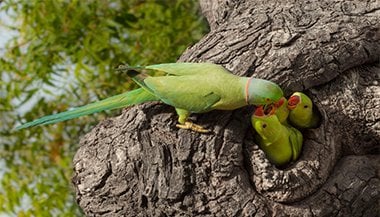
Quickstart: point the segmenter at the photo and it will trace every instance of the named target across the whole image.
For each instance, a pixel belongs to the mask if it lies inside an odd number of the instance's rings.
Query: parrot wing
[[[223,66],[211,63],[164,63],[166,64],[162,64],[150,65],[143,68],[161,71],[171,75],[181,76],[186,75],[204,74],[211,73],[226,73],[230,74],[230,72],[223,67]]]
[[[174,107],[187,110],[191,112],[198,113],[206,112],[212,110],[212,106],[222,99],[221,95],[217,93],[217,89],[213,89],[207,81],[207,79],[199,79],[199,76],[162,76],[160,77],[147,77],[144,81],[145,85],[157,96],[165,103],[174,106]]]
[[[302,148],[303,138],[302,134],[300,131],[293,127],[288,127],[289,134],[289,140],[291,145],[292,151],[292,159],[293,161],[297,160],[300,154]]]
[[[188,111],[198,113],[210,111],[214,104],[221,100],[221,96],[212,89],[204,76],[195,75],[193,74],[198,72],[195,69],[203,70],[208,67],[213,68],[215,67],[223,70],[227,72],[223,67],[214,64],[206,63],[170,63],[166,64],[161,64],[144,67],[128,67],[127,74],[131,79],[146,91],[160,98],[160,100],[167,104],[171,105],[177,108],[188,110]],[[162,71],[169,75],[163,76],[149,76],[146,71],[145,69]]]
[[[119,70],[128,72],[127,74],[134,82],[147,91],[153,94],[152,90],[148,88],[144,82],[145,78],[153,77],[149,75],[149,71],[158,71],[163,72],[167,75],[182,76],[186,76],[199,74],[208,75],[211,73],[215,73],[232,74],[221,66],[216,64],[208,63],[165,63],[161,64],[152,65],[144,67],[139,66],[135,67],[126,66],[122,66]]]
[[[145,73],[140,71],[136,71],[135,69],[130,69],[127,71],[127,75],[137,84],[142,88],[148,92],[154,95],[155,95],[153,91],[145,84],[144,80],[150,76]]]

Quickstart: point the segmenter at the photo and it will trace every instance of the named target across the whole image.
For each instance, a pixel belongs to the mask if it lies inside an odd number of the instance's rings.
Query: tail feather
[[[155,96],[141,88],[107,98],[106,99],[89,104],[56,114],[46,116],[24,124],[15,128],[17,130],[39,125],[51,124],[63,121],[68,120],[82,116],[91,114],[107,110],[110,110],[129,106],[149,101],[156,101],[160,99]]]

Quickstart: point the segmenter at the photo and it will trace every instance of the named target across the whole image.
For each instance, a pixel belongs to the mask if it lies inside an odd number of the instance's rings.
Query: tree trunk
[[[303,150],[299,160],[287,168],[279,169],[271,165],[253,140],[250,118],[253,108],[248,107],[232,111],[216,111],[192,116],[198,123],[213,131],[209,134],[201,134],[186,130],[180,130],[175,127],[177,117],[172,107],[159,103],[147,103],[124,110],[120,116],[103,121],[81,139],[80,147],[74,159],[74,184],[79,204],[87,216],[379,216],[380,180],[380,160],[379,155],[380,133],[380,1],[340,0],[309,1],[201,0],[202,10],[210,25],[210,33],[183,54],[179,61],[196,62],[214,62],[224,66],[235,74],[269,79],[281,85],[287,95],[294,91],[303,91],[311,97],[322,116],[322,122],[319,128],[305,131]]]

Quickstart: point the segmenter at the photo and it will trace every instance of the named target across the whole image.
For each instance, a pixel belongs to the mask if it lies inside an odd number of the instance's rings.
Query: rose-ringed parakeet
[[[263,106],[263,112],[266,114],[275,114],[279,120],[281,124],[283,124],[287,126],[289,126],[287,119],[289,114],[289,110],[287,107],[287,100],[285,97],[281,97],[280,100],[274,103],[266,105]]]
[[[281,123],[287,125],[287,120],[289,113],[289,109],[287,107],[287,99],[285,97],[281,97],[279,101],[274,103],[273,105],[275,108],[275,114]]]
[[[204,113],[215,109],[224,110],[233,110],[250,104],[255,105],[264,105],[273,103],[277,101],[282,97],[283,93],[280,87],[276,84],[270,81],[248,77],[240,77],[232,74],[222,66],[210,63],[169,63],[146,66],[144,67],[133,67],[125,66],[119,67],[119,71],[127,73],[141,88],[134,90],[77,108],[60,113],[47,116],[41,118],[24,124],[15,129],[20,129],[38,125],[51,124],[102,111],[114,109],[133,105],[149,101],[160,101],[171,106],[175,107],[176,111],[179,116],[178,121],[178,127],[192,130],[200,132],[209,132],[206,129],[189,121],[188,118],[191,113]],[[146,73],[150,71],[159,74],[164,74],[161,76],[148,76]]]
[[[268,114],[261,105],[255,111],[251,119],[252,124],[256,132],[256,140],[261,148],[265,153],[267,157],[270,162],[277,166],[281,166],[285,165],[291,161],[295,161],[299,157],[301,150],[303,141],[303,137],[301,133],[296,129],[290,126],[286,126],[281,123],[278,118],[274,113],[274,110],[271,110]]]
[[[290,111],[289,114],[289,121],[294,127],[301,128],[315,128],[319,125],[320,118],[318,114],[314,109],[313,111],[313,104],[311,100],[306,94],[300,92],[296,92],[291,95],[291,96],[288,101],[288,105],[287,106]]]

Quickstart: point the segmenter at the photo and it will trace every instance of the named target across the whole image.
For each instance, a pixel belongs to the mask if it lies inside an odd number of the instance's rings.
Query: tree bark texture
[[[380,154],[380,1],[340,0],[308,1],[200,0],[202,10],[210,26],[210,32],[200,41],[185,52],[178,61],[195,62],[212,62],[223,65],[237,75],[269,79],[280,84],[287,96],[294,91],[303,91],[311,97],[322,116],[321,125],[316,129],[304,131],[304,144],[300,159],[286,168],[279,169],[270,164],[263,153],[254,142],[249,118],[254,108],[248,107],[232,111],[216,111],[191,116],[198,123],[213,131],[208,135],[175,128],[177,117],[172,107],[159,103],[148,103],[125,109],[120,116],[103,121],[81,139],[80,147],[74,159],[74,184],[79,204],[87,216],[379,216],[380,180]]]

